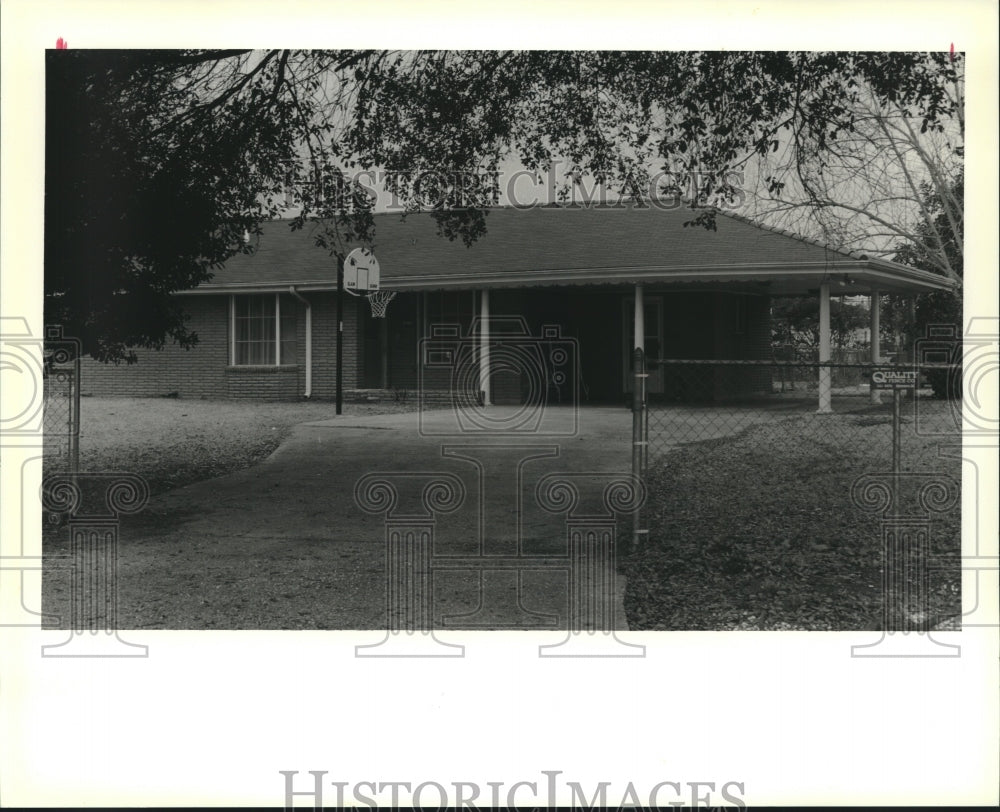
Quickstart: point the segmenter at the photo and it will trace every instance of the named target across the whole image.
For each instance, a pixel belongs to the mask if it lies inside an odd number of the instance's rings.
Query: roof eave
[[[507,270],[484,273],[434,274],[395,277],[383,273],[382,288],[400,291],[451,289],[502,288],[652,283],[772,282],[789,289],[811,290],[823,282],[845,278],[853,294],[875,291],[917,293],[954,290],[956,283],[946,277],[882,260],[848,260],[823,263],[770,265],[736,264],[710,267],[700,266],[667,267],[661,266],[556,269],[511,271]],[[282,282],[273,281],[214,285],[210,283],[178,293],[182,295],[194,295],[284,292],[292,288],[304,293],[336,290],[336,281],[326,279]]]

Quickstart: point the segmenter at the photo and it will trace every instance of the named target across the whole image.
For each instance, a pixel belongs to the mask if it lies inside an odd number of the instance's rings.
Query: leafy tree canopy
[[[242,238],[280,210],[282,189],[292,187],[302,206],[293,228],[315,218],[327,224],[318,241],[340,254],[346,238],[373,239],[370,199],[351,171],[376,167],[393,172],[391,184],[403,193],[419,171],[442,171],[433,209],[443,235],[469,242],[483,235],[494,188],[469,188],[461,178],[469,172],[489,173],[511,158],[536,171],[559,161],[568,167],[565,185],[588,177],[628,194],[648,193],[651,170],[698,178],[695,204],[738,196],[731,171],[751,157],[772,151],[791,132],[820,149],[853,129],[859,89],[906,109],[920,128],[937,129],[956,115],[954,98],[947,92],[957,67],[947,54],[888,53],[664,52],[104,51],[51,51],[47,58],[45,317],[81,339],[86,352],[104,360],[128,360],[130,346],[160,347],[169,338],[189,347],[195,340],[170,292],[195,287],[244,245]],[[693,213],[693,223],[713,227],[711,208]]]
[[[816,349],[819,345],[819,301],[816,296],[775,298],[772,305],[772,343],[777,346],[789,346],[797,349]],[[870,318],[868,306],[847,300],[842,301],[838,298],[830,298],[830,326],[833,345],[837,347],[851,347],[865,344],[858,340],[857,334],[870,326]]]

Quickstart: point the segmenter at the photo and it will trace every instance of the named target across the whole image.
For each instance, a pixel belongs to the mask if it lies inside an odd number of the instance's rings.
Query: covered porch
[[[714,273],[649,271],[638,281],[634,271],[616,284],[561,280],[563,284],[417,289],[402,283],[386,319],[362,318],[360,323],[365,362],[360,382],[372,388],[419,391],[423,397],[454,396],[458,386],[463,396],[487,405],[521,404],[541,400],[550,404],[619,404],[631,401],[633,351],[640,347],[648,359],[772,361],[770,306],[774,298],[784,296],[816,296],[819,304],[819,364],[831,362],[830,298],[835,295],[868,296],[870,307],[871,362],[879,362],[879,300],[884,293],[911,295],[950,288],[948,280],[890,262],[859,260],[851,270],[764,268]],[[662,397],[717,399],[753,389],[770,391],[770,376],[765,384],[761,375],[743,374],[737,390],[722,391],[718,385],[681,396],[671,365],[650,364],[646,395],[654,401]],[[830,367],[820,367],[816,399],[818,412],[832,412],[833,387]],[[625,269],[616,269],[612,276],[625,277]]]
[[[658,205],[556,206],[531,209],[500,208],[483,211],[485,233],[472,243],[443,238],[431,213],[377,214],[373,250],[381,267],[381,288],[397,293],[385,319],[372,319],[365,301],[341,294],[337,307],[337,275],[328,251],[316,250],[314,226],[298,231],[278,222],[266,224],[255,250],[235,256],[194,295],[282,295],[289,307],[273,309],[276,336],[286,309],[297,315],[296,344],[305,349],[292,384],[302,396],[327,395],[334,373],[346,388],[450,394],[456,361],[463,362],[458,394],[489,404],[519,401],[530,388],[516,367],[526,345],[558,339],[576,350],[570,383],[579,384],[577,402],[616,403],[629,398],[631,354],[639,347],[652,359],[762,361],[770,358],[769,303],[782,296],[815,296],[818,302],[819,364],[831,361],[831,296],[865,296],[876,303],[883,294],[916,295],[955,287],[947,278],[894,262],[838,250],[783,231],[763,227],[730,212],[716,211],[713,230],[691,226],[692,208],[662,200]],[[654,396],[672,388],[667,370],[651,369],[646,389]],[[831,410],[830,370],[820,373],[816,408]],[[878,307],[871,307],[872,361],[880,361]],[[567,385],[547,379],[540,355],[535,388]],[[341,333],[343,358],[330,348]],[[427,349],[448,350],[430,363]],[[275,366],[288,360],[276,345]],[[451,343],[451,348],[430,346],[431,341]]]

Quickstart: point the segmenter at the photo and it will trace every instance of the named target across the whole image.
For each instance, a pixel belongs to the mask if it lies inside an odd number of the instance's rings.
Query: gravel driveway
[[[628,472],[631,413],[623,408],[588,410],[588,429],[561,442],[528,436],[519,447],[500,448],[491,444],[479,463],[467,459],[474,444],[468,437],[451,437],[459,452],[446,460],[441,437],[420,434],[415,413],[372,414],[383,405],[354,406],[338,419],[329,404],[227,404],[178,401],[163,402],[107,402],[108,418],[121,419],[129,432],[85,430],[82,449],[87,469],[129,470],[130,461],[152,482],[152,498],[142,514],[122,520],[118,565],[119,629],[383,629],[386,624],[385,516],[362,513],[354,500],[354,485],[366,472],[450,472],[461,479],[469,499],[463,509],[439,523],[434,552],[473,554],[483,527],[495,554],[514,554],[521,536],[527,555],[566,556],[566,517],[532,507],[533,488],[548,471]],[[568,596],[566,570],[532,570],[518,575],[483,578],[471,570],[434,573],[435,626],[458,628],[565,628]],[[70,589],[68,533],[52,529],[46,538],[43,610],[67,623]],[[177,488],[171,462],[190,480],[217,469],[243,467],[227,475]],[[246,468],[273,448],[283,435],[288,438],[274,454]],[[511,601],[511,588],[523,599]]]

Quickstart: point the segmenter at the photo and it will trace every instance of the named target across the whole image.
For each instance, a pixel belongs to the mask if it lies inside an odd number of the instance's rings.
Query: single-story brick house
[[[770,359],[770,301],[773,296],[818,293],[829,344],[829,292],[854,294],[915,293],[949,288],[944,278],[893,262],[842,252],[720,211],[715,232],[689,225],[691,210],[681,207],[594,207],[497,208],[487,212],[487,233],[471,246],[441,238],[430,214],[377,214],[374,250],[381,266],[381,288],[398,292],[384,320],[372,318],[366,299],[344,295],[344,389],[445,392],[460,386],[493,403],[517,403],[531,396],[533,371],[524,369],[524,347],[562,341],[577,355],[569,375],[584,402],[623,402],[631,390],[631,350],[643,344],[649,357],[700,359]],[[115,367],[86,362],[81,391],[96,395],[157,396],[175,392],[182,397],[287,399],[335,397],[337,265],[327,250],[317,247],[309,228],[292,232],[287,221],[266,222],[250,253],[236,255],[205,284],[180,293],[200,342],[190,351],[171,345],[160,351],[137,351],[139,364]],[[459,359],[448,347],[482,348],[464,373],[454,373]],[[652,371],[647,385],[651,399],[665,390],[663,367]],[[551,387],[550,370],[539,372]]]

